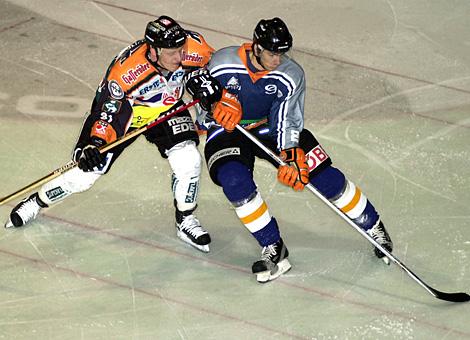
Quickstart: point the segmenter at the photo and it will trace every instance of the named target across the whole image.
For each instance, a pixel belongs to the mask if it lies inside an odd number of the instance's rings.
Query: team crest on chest
[[[268,95],[276,94],[277,92],[277,86],[274,84],[270,84],[265,86],[265,93]]]
[[[240,83],[239,85],[238,79],[234,76],[232,76],[227,83],[226,86],[227,89],[236,90],[240,90],[241,88]]]

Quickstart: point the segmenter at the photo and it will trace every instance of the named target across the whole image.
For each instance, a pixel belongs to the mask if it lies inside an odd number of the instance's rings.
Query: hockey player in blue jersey
[[[198,109],[198,122],[208,130],[204,153],[212,181],[222,187],[224,193],[233,206],[241,221],[256,239],[262,248],[261,259],[253,264],[252,270],[260,283],[275,279],[291,268],[288,258],[289,253],[281,237],[277,221],[271,214],[253,179],[255,157],[266,159],[278,168],[278,180],[296,190],[303,190],[305,184],[310,183],[386,249],[392,251],[392,242],[375,208],[362,192],[338,169],[332,166],[331,159],[310,131],[304,128],[304,112],[305,78],[303,68],[285,54],[292,46],[292,37],[285,23],[279,18],[259,21],[254,31],[253,41],[240,46],[223,48],[214,54],[208,66],[210,72],[224,87],[222,99],[212,107],[212,113]],[[267,122],[250,130],[255,136],[284,159],[287,165],[280,166],[234,127],[238,123],[244,126],[265,121]],[[375,249],[375,256],[388,260],[379,250]]]

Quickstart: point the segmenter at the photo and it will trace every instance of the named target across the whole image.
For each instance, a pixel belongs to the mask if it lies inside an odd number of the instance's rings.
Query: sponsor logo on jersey
[[[172,94],[164,93],[163,92],[163,96],[162,103],[165,105],[172,105],[176,103],[179,100],[181,91],[181,87],[177,87],[179,88],[174,89]]]
[[[265,86],[265,93],[268,95],[276,94],[277,92],[277,86],[274,84],[269,84]]]
[[[113,98],[118,99],[122,99],[124,96],[124,92],[120,86],[115,80],[111,80],[110,82],[109,80],[108,87],[109,91]]]
[[[186,71],[180,70],[178,70],[174,72],[170,80],[171,81],[176,81],[180,79],[184,76],[185,72]]]
[[[317,168],[321,164],[329,158],[328,154],[326,153],[320,145],[318,145],[315,147],[306,154],[308,168],[310,173],[311,172]]]
[[[171,96],[164,98],[162,102],[163,104],[167,106],[175,104],[177,101],[177,99]]]
[[[176,117],[169,120],[168,119],[168,124],[172,129],[174,135],[190,131],[195,131],[195,126],[193,122],[191,117]]]
[[[226,86],[227,89],[238,90],[242,89],[241,88],[241,87],[238,81],[238,80],[239,79],[234,76],[232,76],[227,83]]]
[[[208,169],[210,170],[213,164],[218,160],[224,157],[226,157],[236,155],[240,155],[240,148],[236,147],[232,147],[234,148],[227,148],[220,150],[215,153],[209,158],[208,165]]]
[[[144,63],[146,64],[138,64],[135,68],[131,69],[125,74],[122,75],[121,78],[125,83],[129,85],[135,82],[141,75],[147,71],[150,67],[149,63]]]
[[[143,95],[150,91],[159,89],[161,87],[165,86],[165,83],[161,82],[159,78],[152,83],[151,84],[141,88],[139,91],[139,95]]]
[[[203,57],[201,56],[196,52],[189,54],[188,54],[184,51],[183,50],[182,58],[183,62],[186,61],[188,61],[198,63],[202,61],[203,59]]]

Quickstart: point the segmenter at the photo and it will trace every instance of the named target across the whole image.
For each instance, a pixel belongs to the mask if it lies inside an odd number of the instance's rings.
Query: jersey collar
[[[266,70],[264,71],[252,72],[249,67],[248,64],[249,62],[247,58],[247,52],[251,52],[252,50],[252,44],[250,43],[246,43],[242,45],[241,45],[239,49],[238,50],[238,54],[248,73],[253,83],[265,76],[265,75],[269,73],[270,72]]]

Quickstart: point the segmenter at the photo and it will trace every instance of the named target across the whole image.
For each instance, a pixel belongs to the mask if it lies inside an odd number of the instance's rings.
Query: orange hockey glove
[[[222,98],[215,105],[212,115],[215,120],[219,124],[228,132],[232,132],[240,121],[242,116],[242,109],[240,104],[238,100],[235,96],[224,89],[222,94]]]
[[[302,148],[297,147],[293,147],[281,151],[280,155],[281,159],[287,163],[286,165],[281,165],[278,169],[278,180],[282,183],[293,188],[294,190],[299,191],[303,190],[305,185],[309,183],[309,175],[308,166],[306,162],[306,157],[304,152]]]

